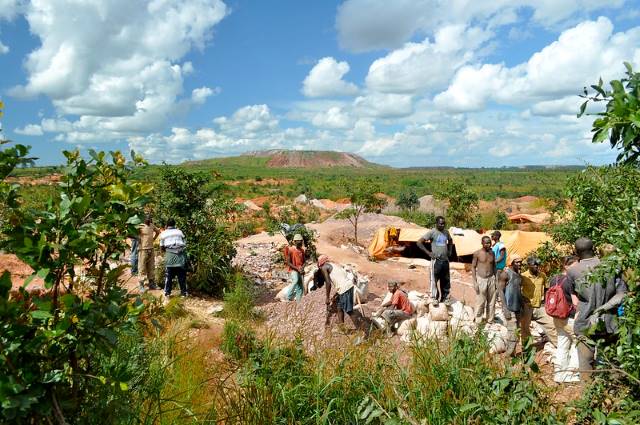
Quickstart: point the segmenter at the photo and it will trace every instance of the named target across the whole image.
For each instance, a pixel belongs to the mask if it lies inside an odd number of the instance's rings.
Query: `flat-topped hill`
[[[378,167],[382,166],[370,162],[359,156],[352,153],[333,151],[312,151],[290,150],[269,150],[250,152],[235,157],[220,158],[198,161],[190,161],[184,165],[205,165],[212,162],[219,163],[229,162],[239,164],[244,163],[254,165],[254,162],[259,162],[264,166],[271,168],[318,168],[341,167],[359,168]]]

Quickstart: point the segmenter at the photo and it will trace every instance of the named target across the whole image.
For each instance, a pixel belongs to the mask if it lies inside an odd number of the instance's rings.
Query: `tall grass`
[[[463,336],[446,343],[429,340],[419,341],[405,350],[398,350],[386,341],[375,341],[367,345],[343,345],[331,348],[326,347],[309,355],[300,341],[280,344],[271,339],[263,340],[247,360],[240,364],[237,382],[225,391],[232,396],[217,410],[226,423],[249,424],[401,424],[449,424],[488,423],[549,424],[566,423],[565,410],[552,406],[546,394],[535,380],[535,375],[529,367],[505,367],[502,360],[489,355],[486,342],[474,337]]]

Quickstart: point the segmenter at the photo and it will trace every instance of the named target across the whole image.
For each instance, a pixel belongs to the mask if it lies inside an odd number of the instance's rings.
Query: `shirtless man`
[[[474,288],[477,298],[475,317],[476,324],[486,321],[491,324],[494,321],[496,296],[496,265],[495,256],[491,247],[491,239],[487,236],[482,237],[482,248],[478,250],[473,254],[472,267],[472,275]]]

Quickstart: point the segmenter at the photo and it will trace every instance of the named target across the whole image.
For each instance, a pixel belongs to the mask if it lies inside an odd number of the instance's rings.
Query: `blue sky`
[[[2,125],[5,137],[31,145],[41,164],[61,163],[63,149],[136,150],[153,162],[178,162],[266,149],[344,150],[357,153],[372,161],[398,166],[482,166],[605,163],[616,157],[606,146],[590,144],[590,119],[576,119],[580,89],[602,77],[606,80],[622,77],[624,60],[640,68],[640,0],[572,0],[553,2],[530,0],[495,0],[487,3],[468,0],[358,0],[303,2],[299,1],[189,0],[34,1],[0,0],[0,97],[6,105]]]

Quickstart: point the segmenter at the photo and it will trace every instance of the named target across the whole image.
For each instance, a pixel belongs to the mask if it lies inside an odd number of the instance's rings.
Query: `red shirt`
[[[305,251],[303,248],[299,249],[294,246],[285,247],[285,256],[289,256],[290,260],[289,260],[292,265],[298,268],[304,265],[305,259]],[[287,267],[289,272],[294,271],[291,267]]]
[[[408,314],[412,314],[413,310],[407,296],[403,290],[397,289],[394,293],[392,297],[391,304],[397,308],[395,309],[401,310]]]

